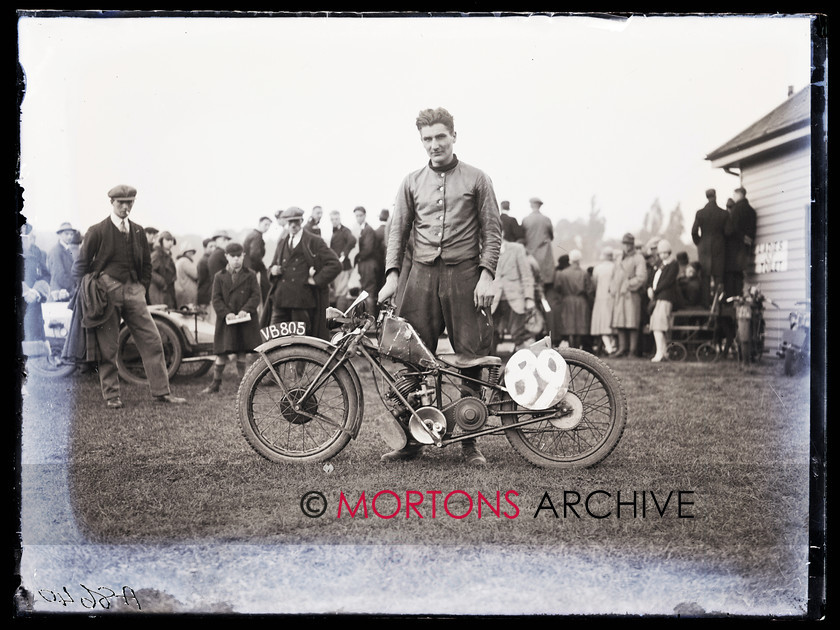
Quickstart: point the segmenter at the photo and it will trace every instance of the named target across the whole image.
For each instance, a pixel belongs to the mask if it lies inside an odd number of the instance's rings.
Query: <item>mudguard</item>
[[[257,346],[254,351],[260,355],[264,361],[268,361],[267,354],[275,349],[293,346],[308,346],[317,348],[330,354],[336,350],[336,345],[320,338],[302,335],[288,335],[272,339]],[[353,419],[352,424],[347,430],[353,439],[357,438],[364,415],[364,401],[363,390],[357,370],[350,360],[344,363],[350,375],[357,393],[359,400],[357,417]]]

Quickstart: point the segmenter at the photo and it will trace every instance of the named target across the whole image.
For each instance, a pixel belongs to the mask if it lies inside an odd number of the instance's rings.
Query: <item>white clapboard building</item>
[[[712,165],[739,177],[733,180],[733,189],[741,185],[747,192],[747,198],[757,214],[757,230],[752,263],[745,282],[758,285],[762,293],[778,305],[778,309],[770,307],[765,310],[766,330],[765,351],[774,354],[781,339],[782,330],[788,326],[788,316],[797,301],[810,299],[812,166],[811,161],[811,91],[808,87],[796,93],[790,93],[785,102],[727,142],[706,156]]]

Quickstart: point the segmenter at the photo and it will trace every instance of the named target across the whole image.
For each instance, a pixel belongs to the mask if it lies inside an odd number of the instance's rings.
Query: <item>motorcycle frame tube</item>
[[[307,412],[302,409],[297,409],[296,413],[324,422],[348,434],[354,439],[358,436],[364,413],[364,402],[363,391],[357,371],[346,355],[324,376],[324,372],[337,354],[341,348],[319,338],[307,336],[286,336],[266,342],[253,349],[265,363],[284,396],[288,397],[289,393],[268,357],[269,352],[278,348],[297,345],[314,347],[330,353],[330,357],[316,377],[301,400],[310,394],[314,385],[331,374],[342,365],[346,366],[359,397],[358,411],[349,428],[340,427],[330,420]]]

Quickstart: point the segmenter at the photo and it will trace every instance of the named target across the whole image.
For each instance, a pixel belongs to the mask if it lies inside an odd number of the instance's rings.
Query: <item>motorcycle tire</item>
[[[785,351],[784,362],[784,374],[787,376],[796,376],[804,367],[807,364],[806,359],[801,353],[791,348],[787,348]]]
[[[118,347],[116,361],[119,376],[129,383],[143,385],[147,383],[145,370],[140,353],[127,327],[123,327],[118,336]],[[183,350],[177,333],[170,323],[157,318],[153,318],[160,334],[164,352],[165,362],[169,379],[173,378],[180,368],[183,355]]]
[[[560,469],[582,468],[594,466],[606,458],[616,447],[625,429],[627,414],[626,398],[619,380],[605,363],[590,353],[578,349],[566,348],[560,350],[570,372],[569,394],[580,402],[580,419],[573,428],[560,428],[564,421],[562,417],[551,417],[516,429],[519,420],[534,413],[516,405],[512,400],[505,406],[507,410],[520,409],[522,414],[518,416],[505,415],[501,416],[507,439],[513,448],[528,461],[540,467]]]
[[[280,378],[286,390],[285,394],[263,358],[256,359],[248,368],[240,384],[237,396],[237,406],[241,431],[252,448],[263,457],[275,463],[289,462],[302,463],[323,462],[337,455],[348,443],[351,438],[352,426],[360,412],[361,399],[354,380],[344,364],[330,374],[304,403],[303,409],[308,415],[295,412],[291,405],[304,393],[330,356],[327,352],[310,346],[294,345],[271,350],[267,355],[272,366]]]
[[[27,372],[38,376],[50,378],[61,378],[69,376],[75,372],[77,366],[73,363],[66,363],[61,360],[62,348],[63,345],[54,344],[50,344],[51,350],[50,356],[45,355],[28,357],[26,361],[26,368]]]

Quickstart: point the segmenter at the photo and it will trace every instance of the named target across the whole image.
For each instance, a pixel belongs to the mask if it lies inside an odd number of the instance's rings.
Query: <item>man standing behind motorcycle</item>
[[[443,108],[421,110],[416,120],[421,142],[429,157],[428,165],[407,175],[398,191],[387,239],[386,280],[378,299],[384,301],[396,293],[406,244],[413,238],[413,261],[397,313],[411,323],[426,346],[434,353],[441,333],[446,330],[455,353],[467,357],[486,356],[491,351],[493,328],[490,310],[494,297],[493,282],[501,244],[501,226],[500,213],[491,180],[484,172],[459,160],[454,152],[456,137],[453,116]],[[413,459],[420,454],[422,446],[410,440],[405,447],[382,455],[383,462]],[[469,465],[485,465],[486,460],[472,439],[462,441],[463,454]],[[470,373],[474,368],[464,371],[465,375],[478,376]]]
[[[303,322],[308,336],[327,338],[326,310],[329,305],[329,286],[342,269],[339,258],[320,236],[302,228],[303,210],[292,206],[283,212],[282,217],[287,223],[288,235],[279,240],[269,270],[270,288],[261,324],[268,325],[266,318],[270,317],[270,324],[289,322]]]

